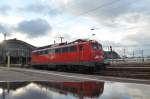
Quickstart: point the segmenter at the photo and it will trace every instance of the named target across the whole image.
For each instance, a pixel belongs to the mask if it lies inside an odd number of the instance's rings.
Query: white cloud
[[[38,18],[40,19],[30,20],[25,20],[19,23],[17,29],[19,31],[23,33],[27,34],[28,37],[32,38],[40,36],[47,35],[47,33],[51,30],[51,26],[50,25],[46,20],[42,19]]]
[[[31,0],[23,1],[13,0],[13,2],[4,1],[6,5],[7,4],[14,10],[10,10],[8,15],[6,14],[1,14],[0,17],[0,24],[4,24],[8,26],[9,30],[12,30],[12,34],[14,35],[9,37],[15,37],[15,34],[18,39],[21,39],[21,33],[24,37],[25,42],[27,40],[26,39],[33,44],[38,45],[42,43],[32,43],[32,41],[28,36],[23,34],[24,31],[20,31],[20,36],[17,35],[18,31],[14,30],[15,26],[16,28],[20,22],[23,22],[27,20],[34,20],[38,18],[41,19],[45,20],[49,23],[50,23],[52,30],[50,35],[49,33],[49,37],[47,37],[47,33],[43,34],[43,38],[35,38],[35,41],[40,40],[47,40],[41,45],[46,44],[47,44],[48,40],[50,37],[52,44],[54,39],[58,40],[59,41],[57,37],[61,32],[61,35],[65,37],[64,41],[71,41],[80,38],[94,38],[99,41],[109,41],[121,44],[128,44],[126,43],[135,44],[144,44],[148,42],[150,37],[149,33],[150,17],[150,7],[149,5],[150,1],[148,0],[124,0],[107,0],[109,1],[103,0],[98,0],[94,1],[88,0],[35,0],[29,1]],[[90,30],[93,26],[97,28],[99,28],[92,31]],[[94,37],[90,37],[93,33],[96,34]],[[28,31],[29,33],[29,29],[25,29],[27,33]],[[27,10],[19,10],[20,8],[25,9]],[[17,6],[12,7],[15,3]],[[19,4],[24,4],[20,6],[19,5]]]

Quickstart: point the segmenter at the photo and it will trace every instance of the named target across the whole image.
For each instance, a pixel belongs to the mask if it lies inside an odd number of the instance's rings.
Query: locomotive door
[[[83,51],[84,49],[84,45],[79,45],[79,61],[83,61],[84,59],[84,55]]]

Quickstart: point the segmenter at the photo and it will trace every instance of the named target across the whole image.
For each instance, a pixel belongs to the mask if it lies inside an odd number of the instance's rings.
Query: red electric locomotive
[[[105,68],[104,61],[104,52],[102,48],[102,45],[96,41],[92,40],[85,40],[79,39],[77,40],[69,43],[65,43],[55,44],[38,48],[32,52],[32,58],[31,62],[32,66],[37,67],[43,67],[59,69],[67,69],[88,70],[98,70],[103,69]]]

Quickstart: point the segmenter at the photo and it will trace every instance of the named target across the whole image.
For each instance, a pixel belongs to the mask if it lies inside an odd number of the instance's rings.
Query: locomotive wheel
[[[67,67],[64,65],[57,65],[56,67],[58,71],[64,72],[67,71]]]
[[[89,73],[93,73],[97,71],[98,70],[94,67],[89,67],[88,69]]]

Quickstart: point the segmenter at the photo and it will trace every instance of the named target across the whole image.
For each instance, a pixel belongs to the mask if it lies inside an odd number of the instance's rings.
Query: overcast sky
[[[0,41],[4,40],[3,39],[3,33],[7,33],[7,39],[17,38],[17,39],[25,41],[35,46],[41,46],[53,43],[53,41],[60,42],[59,36],[63,36],[65,41],[72,41],[80,38],[85,39],[95,39],[107,46],[108,45],[145,45],[150,44],[150,27],[149,29],[150,23],[150,0],[0,0]],[[91,36],[94,32],[95,36]]]

